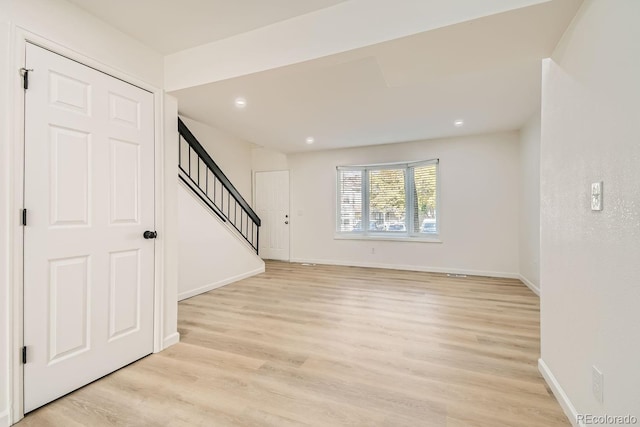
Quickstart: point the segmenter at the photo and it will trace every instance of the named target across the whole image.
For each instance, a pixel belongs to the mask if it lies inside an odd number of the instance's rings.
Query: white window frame
[[[334,239],[409,241],[440,242],[441,217],[440,212],[440,171],[439,158],[425,161],[347,166],[340,166],[336,167],[335,231]],[[369,201],[369,171],[378,170],[388,170],[397,169],[405,171],[405,226],[406,232],[371,231],[368,226],[370,222]],[[413,193],[414,177],[410,172],[412,168],[436,164],[436,233],[422,233],[411,229],[409,222],[413,212]],[[341,215],[340,208],[342,200],[341,183],[339,176],[341,171],[358,171],[362,171],[361,199],[362,203],[362,216],[361,220],[362,231],[341,231]]]

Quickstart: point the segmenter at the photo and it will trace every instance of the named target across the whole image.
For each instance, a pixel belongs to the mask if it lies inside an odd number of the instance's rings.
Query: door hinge
[[[25,364],[27,363],[27,348],[25,345],[22,349],[22,363]]]
[[[22,226],[26,226],[27,224],[27,209],[23,209],[22,212],[21,220]]]
[[[26,91],[28,89],[29,85],[29,72],[33,71],[33,69],[21,68],[20,70],[23,78],[23,87]]]

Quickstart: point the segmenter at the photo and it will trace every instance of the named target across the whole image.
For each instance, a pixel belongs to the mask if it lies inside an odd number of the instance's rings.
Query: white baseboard
[[[425,272],[457,274],[462,274],[476,276],[482,276],[502,278],[520,279],[520,275],[516,273],[498,272],[494,271],[474,270],[450,268],[445,268],[425,266],[386,264],[371,262],[364,262],[346,261],[319,259],[314,259],[292,258],[289,262],[332,265],[375,268]]]
[[[578,423],[577,418],[578,413],[568,397],[546,363],[540,358],[538,361],[538,367],[540,372],[549,386],[561,407],[571,423],[575,427],[584,427],[584,424]]]
[[[519,279],[538,296],[540,296],[540,288],[528,279],[525,277],[521,275],[519,275]]]
[[[180,340],[180,334],[176,332],[164,338],[163,343],[163,350],[173,345],[178,343]]]
[[[178,300],[180,301],[212,290],[232,283],[264,272],[265,268],[264,264],[257,269],[234,276],[212,283],[187,291],[178,294]]]
[[[0,427],[8,427],[10,426],[9,415],[9,411],[7,410],[3,411],[5,412],[0,413]]]

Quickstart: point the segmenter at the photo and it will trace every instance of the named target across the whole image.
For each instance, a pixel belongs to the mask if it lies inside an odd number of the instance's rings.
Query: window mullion
[[[410,235],[414,233],[413,226],[414,220],[413,222],[414,214],[413,210],[414,204],[414,196],[413,187],[414,183],[412,170],[411,166],[405,169],[405,227],[407,231]]]
[[[335,212],[336,224],[335,229],[338,233],[342,231],[342,214],[341,210],[342,192],[342,182],[343,178],[342,173],[339,168],[336,175],[336,207]]]
[[[362,229],[364,234],[367,235],[369,234],[369,176],[368,169],[365,169],[361,172],[363,173],[362,182],[362,198],[363,203],[362,212]]]

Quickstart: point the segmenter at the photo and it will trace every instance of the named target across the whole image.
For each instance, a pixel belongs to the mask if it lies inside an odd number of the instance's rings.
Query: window
[[[416,162],[418,163],[338,167],[337,174],[338,187],[337,202],[337,232],[346,235],[367,235],[410,237],[427,237],[438,234],[437,207],[438,191],[438,160]]]

